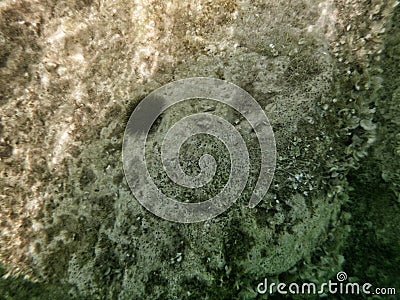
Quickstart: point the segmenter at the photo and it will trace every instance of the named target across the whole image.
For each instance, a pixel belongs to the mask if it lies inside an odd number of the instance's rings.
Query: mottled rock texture
[[[343,265],[342,247],[349,230],[349,214],[340,210],[348,198],[347,173],[360,165],[376,138],[376,103],[381,86],[380,69],[374,66],[382,51],[382,34],[395,6],[393,1],[233,1],[228,0],[166,1],[118,1],[3,1],[0,5],[0,201],[0,258],[11,274],[24,274],[33,279],[71,285],[70,293],[97,299],[211,299],[254,298],[256,284],[267,276],[277,281],[280,274],[293,279],[323,280],[331,278]],[[254,210],[246,207],[259,167],[255,150],[248,186],[236,204],[222,215],[210,221],[194,224],[179,224],[161,220],[145,210],[133,197],[124,178],[121,157],[122,138],[127,119],[137,103],[151,91],[173,80],[196,76],[216,77],[235,83],[250,93],[264,109],[275,132],[277,147],[277,168],[272,186],[262,203]],[[165,113],[149,139],[157,142],[157,134],[192,110],[189,105]],[[235,113],[225,108],[214,108],[225,118],[241,128]],[[174,194],[182,193],[179,187],[169,186],[164,191]],[[393,186],[400,181],[387,165]],[[228,175],[220,171],[221,181]],[[156,167],[155,177],[162,176]]]

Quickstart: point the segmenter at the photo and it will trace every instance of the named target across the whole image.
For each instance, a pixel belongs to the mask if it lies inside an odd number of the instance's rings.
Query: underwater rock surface
[[[376,142],[377,128],[376,113],[383,110],[386,104],[378,101],[382,85],[381,71],[376,65],[383,51],[382,36],[394,10],[396,1],[291,1],[193,1],[117,1],[110,2],[92,1],[48,2],[3,1],[0,5],[0,201],[0,258],[10,275],[24,274],[33,280],[64,284],[72,295],[88,296],[92,299],[203,299],[256,298],[256,285],[266,277],[277,281],[282,279],[327,280],[342,269],[344,243],[350,232],[350,214],[341,208],[349,199],[348,172],[358,168]],[[126,123],[135,105],[151,91],[174,80],[197,76],[220,78],[236,84],[251,94],[264,109],[274,130],[277,149],[277,167],[272,185],[264,200],[253,210],[246,206],[259,172],[257,147],[252,132],[233,110],[209,103],[182,104],[165,112],[150,136],[149,149],[150,172],[165,193],[183,198],[205,198],[217,192],[217,187],[224,183],[229,175],[226,168],[220,168],[211,189],[190,193],[167,182],[159,164],[158,147],[162,134],[178,120],[194,111],[213,111],[236,126],[252,149],[249,181],[239,200],[221,216],[203,223],[181,224],[161,220],[145,210],[133,196],[124,178],[121,156],[122,139]],[[387,164],[382,171],[396,192],[399,185],[398,170]],[[223,166],[228,162],[226,151],[217,144],[206,150],[218,156]],[[189,141],[183,151],[187,158],[193,157],[196,143]],[[196,167],[187,164],[187,172],[196,172]],[[215,142],[204,138],[205,148]],[[392,99],[400,98],[397,90]]]

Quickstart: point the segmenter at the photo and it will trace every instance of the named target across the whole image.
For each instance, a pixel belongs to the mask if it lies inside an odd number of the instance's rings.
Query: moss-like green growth
[[[343,254],[343,244],[349,234],[349,212],[341,209],[352,200],[348,179],[349,172],[359,168],[374,146],[389,159],[382,169],[383,177],[393,189],[397,190],[396,156],[391,155],[397,148],[396,122],[397,93],[390,94],[392,101],[388,109],[380,94],[388,79],[382,74],[383,66],[371,63],[380,58],[382,29],[391,13],[391,0],[372,7],[368,1],[258,1],[199,1],[195,3],[143,0],[140,5],[128,0],[116,0],[87,6],[80,1],[58,2],[48,6],[35,2],[26,7],[5,2],[1,7],[0,29],[8,42],[0,44],[1,84],[11,83],[1,94],[5,101],[1,100],[0,197],[0,257],[12,274],[21,273],[43,280],[43,284],[31,284],[17,278],[3,279],[4,295],[17,296],[6,285],[21,287],[21,296],[28,296],[24,290],[35,290],[32,295],[53,297],[44,287],[47,282],[72,285],[71,292],[75,295],[83,294],[91,299],[249,299],[257,297],[255,288],[266,276],[274,281],[297,280],[326,281],[342,268],[347,258]],[[127,117],[138,102],[151,91],[170,81],[193,76],[217,77],[235,83],[250,93],[265,111],[274,129],[278,153],[275,177],[268,194],[255,210],[245,207],[258,174],[259,150],[254,143],[254,134],[243,119],[227,108],[216,107],[215,111],[228,120],[242,133],[250,150],[252,165],[247,187],[235,205],[219,217],[199,224],[178,224],[161,220],[148,212],[134,199],[124,178],[121,159],[121,145]],[[160,136],[176,121],[198,107],[185,104],[164,113],[149,137],[149,169],[157,184],[168,195],[202,200],[216,191],[227,180],[229,165],[223,145],[208,138],[189,140],[182,149],[183,167],[189,174],[197,174],[197,149],[215,154],[222,165],[216,172],[216,184],[193,192],[174,186],[166,177],[159,163]],[[379,134],[390,137],[392,143],[385,145],[379,141]]]
[[[85,299],[81,297],[73,297],[69,292],[72,286],[62,286],[59,284],[53,285],[55,284],[40,283],[29,280],[20,276],[14,277],[9,277],[5,278],[6,271],[4,270],[2,265],[0,265],[0,300],[22,300],[26,299],[35,300],[44,300],[55,299],[60,300],[81,299]]]

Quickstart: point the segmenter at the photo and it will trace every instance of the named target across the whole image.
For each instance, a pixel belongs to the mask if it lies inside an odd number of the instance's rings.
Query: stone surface
[[[381,87],[379,72],[372,64],[379,59],[382,48],[381,36],[395,6],[393,1],[369,4],[365,1],[240,1],[117,1],[108,2],[73,1],[69,2],[22,2],[5,1],[0,4],[0,111],[1,230],[0,257],[11,274],[25,274],[34,279],[72,285],[71,294],[98,298],[141,299],[192,299],[254,298],[256,283],[268,276],[277,280],[280,274],[290,274],[295,278],[324,280],[332,277],[343,265],[342,244],[349,231],[349,216],[340,209],[348,199],[347,173],[358,166],[376,140],[375,99]],[[265,110],[275,132],[278,157],[274,181],[263,202],[251,211],[246,206],[257,176],[257,149],[252,152],[252,166],[248,185],[237,203],[219,217],[203,223],[179,224],[162,220],[147,212],[133,197],[126,183],[122,169],[121,148],[125,124],[136,104],[152,90],[174,80],[196,76],[216,77],[235,83],[250,93]],[[155,145],[159,135],[194,108],[187,104],[165,113],[151,136],[150,145]],[[252,146],[255,140],[245,123],[232,111],[223,106],[213,110],[236,125]],[[167,193],[186,196],[183,190],[163,183],[154,150],[154,176]],[[215,182],[226,180],[227,173],[222,170]],[[224,159],[223,149],[217,147],[213,150]],[[199,198],[216,192],[208,189]],[[209,110],[197,103],[196,110]],[[191,155],[189,146],[185,155]]]

